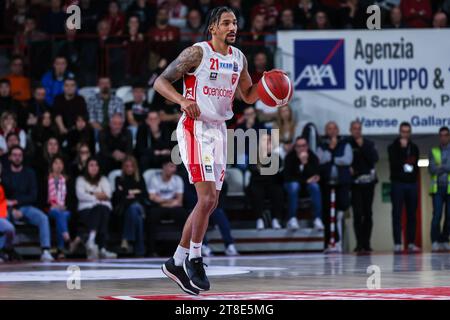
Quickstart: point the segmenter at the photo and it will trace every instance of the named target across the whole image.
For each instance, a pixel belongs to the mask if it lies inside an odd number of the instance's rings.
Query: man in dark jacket
[[[168,160],[169,160],[171,155],[170,134],[166,126],[161,123],[159,113],[155,111],[150,111],[146,116],[145,122],[138,127],[135,151],[136,156],[139,160],[139,165],[142,172],[149,168],[161,168],[163,163]]]
[[[298,221],[296,217],[297,211],[299,194],[302,188],[306,188],[311,198],[313,204],[314,218],[314,227],[318,230],[323,230],[324,228],[322,221],[322,205],[321,192],[319,184],[320,176],[320,172],[319,161],[317,157],[309,148],[308,143],[304,137],[297,137],[294,145],[294,149],[286,156],[283,173],[284,177],[284,186],[288,196],[288,228],[298,229]]]
[[[330,214],[331,205],[330,207],[331,192],[334,188],[336,198],[335,205],[336,211],[335,248],[332,244],[326,251],[342,252],[342,244],[341,240],[343,224],[344,212],[350,207],[350,197],[351,179],[350,166],[353,160],[353,155],[351,147],[347,140],[340,138],[339,133],[339,128],[335,122],[331,121],[325,125],[325,137],[323,141],[320,145],[317,152],[320,163],[322,195],[323,195],[323,213],[325,224],[325,245],[329,245],[331,237],[330,227],[331,223]]]
[[[50,253],[50,230],[49,219],[42,211],[35,207],[37,200],[37,185],[35,173],[32,169],[23,165],[23,158],[24,154],[23,149],[19,146],[15,146],[9,150],[9,156],[10,166],[2,171],[2,183],[4,187],[7,200],[8,211],[10,218],[13,222],[22,221],[38,227],[40,236],[40,242],[42,250],[41,260],[46,262],[54,260]]]
[[[351,166],[352,180],[352,201],[354,229],[357,242],[354,252],[371,252],[370,240],[372,228],[372,207],[374,195],[374,190],[376,182],[375,165],[379,158],[373,142],[363,137],[362,132],[362,124],[358,121],[353,121],[350,126],[351,137],[348,139],[353,151],[353,162]]]
[[[121,164],[125,157],[132,154],[132,137],[130,132],[124,125],[124,119],[122,114],[115,113],[109,121],[109,125],[105,130],[101,131],[99,140],[100,150],[100,159],[104,173],[107,174],[112,170],[121,168]]]
[[[392,218],[394,242],[394,252],[402,252],[401,229],[401,219],[403,204],[405,204],[407,213],[407,233],[408,251],[413,252],[421,251],[415,244],[416,228],[416,212],[418,200],[417,184],[418,178],[418,168],[419,150],[418,146],[411,141],[411,125],[404,121],[400,126],[400,135],[388,148],[390,171],[392,211]]]

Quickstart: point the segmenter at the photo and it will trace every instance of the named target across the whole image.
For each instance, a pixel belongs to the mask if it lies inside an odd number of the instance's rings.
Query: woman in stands
[[[44,147],[44,143],[50,138],[59,136],[59,132],[53,119],[50,111],[45,111],[39,118],[37,125],[31,129],[31,138],[35,150],[35,154],[40,155]]]
[[[145,252],[144,245],[144,228],[145,202],[148,196],[144,179],[140,175],[136,159],[132,156],[127,156],[124,160],[122,166],[122,175],[116,178],[115,196],[114,196],[116,208],[120,208],[120,214],[123,214],[123,228],[121,248],[124,252],[129,252],[129,242],[133,242],[134,246],[134,254],[137,256],[144,256]]]
[[[68,180],[64,173],[64,159],[60,156],[56,156],[51,159],[50,170],[48,177],[48,197],[49,217],[55,220],[56,224],[57,239],[58,259],[61,259],[65,257],[64,252],[70,241],[70,237],[68,228],[68,224],[71,214],[67,209],[66,203],[67,187],[67,182]]]
[[[79,176],[83,174],[86,166],[87,161],[92,155],[92,153],[90,147],[87,143],[83,142],[82,142],[77,145],[77,149],[76,156],[70,167],[70,175],[75,179]]]
[[[78,177],[76,183],[76,193],[78,201],[79,220],[81,225],[87,229],[88,233],[88,239],[85,244],[87,252],[88,259],[109,258],[117,258],[116,254],[106,250],[106,242],[108,235],[108,224],[112,209],[111,198],[111,187],[107,178],[101,175],[98,159],[91,158],[87,160],[85,171],[83,175]],[[84,228],[79,228],[79,231]]]
[[[4,112],[0,118],[0,156],[8,152],[8,150],[6,142],[6,138],[8,134],[12,132],[16,133],[19,137],[20,141],[20,145],[24,150],[26,147],[26,133],[21,129],[17,127],[16,114],[9,112]]]
[[[283,191],[282,176],[280,172],[281,160],[276,152],[273,152],[272,145],[271,136],[267,134],[264,134],[260,137],[258,149],[258,159],[257,164],[250,164],[248,168],[251,173],[251,177],[249,187],[249,194],[253,208],[257,215],[257,229],[261,230],[265,228],[264,218],[263,215],[265,208],[265,201],[269,200],[272,219],[271,220],[271,225],[273,229],[281,229],[280,221],[282,218],[282,211],[284,206],[283,201],[284,196]],[[264,174],[261,170],[268,169],[274,164],[260,158],[263,155],[268,158],[278,157],[279,164],[277,174]]]
[[[291,107],[287,105],[282,107],[278,108],[278,112],[277,116],[276,121],[273,128],[279,129],[280,144],[279,149],[279,153],[283,161],[285,157],[292,149],[293,143],[295,136],[296,126],[296,122],[293,115]]]

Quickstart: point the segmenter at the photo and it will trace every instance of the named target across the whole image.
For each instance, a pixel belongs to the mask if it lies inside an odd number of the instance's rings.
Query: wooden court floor
[[[205,258],[206,268],[213,289],[193,299],[428,299],[450,299],[450,253],[436,254],[427,253],[419,254],[376,254],[359,256],[354,254],[330,255],[312,253],[310,254],[297,254],[242,256],[233,258],[223,257]],[[174,283],[164,277],[160,269],[164,257],[150,259],[127,259],[92,261],[63,261],[51,263],[43,263],[36,261],[29,261],[17,264],[0,264],[0,299],[192,299],[192,297],[183,294]]]

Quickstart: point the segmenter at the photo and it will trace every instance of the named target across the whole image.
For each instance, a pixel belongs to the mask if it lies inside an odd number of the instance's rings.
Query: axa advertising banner
[[[397,133],[399,124],[403,121],[411,122],[415,133],[436,133],[440,126],[450,126],[450,30],[440,29],[404,30],[320,31],[286,31],[278,33],[278,51],[281,56],[279,67],[287,71],[294,83],[294,102],[300,123],[314,122],[322,133],[326,121],[335,120],[341,128],[341,132],[347,133],[350,122],[357,119],[361,120],[365,134],[381,135]]]

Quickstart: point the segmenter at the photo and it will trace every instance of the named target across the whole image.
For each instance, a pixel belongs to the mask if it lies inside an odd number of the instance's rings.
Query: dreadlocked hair
[[[220,19],[223,13],[229,12],[230,13],[234,13],[234,11],[230,8],[226,6],[220,6],[210,10],[205,26],[204,35],[205,39],[208,40],[209,38],[210,32],[210,28],[211,26],[219,24]]]

